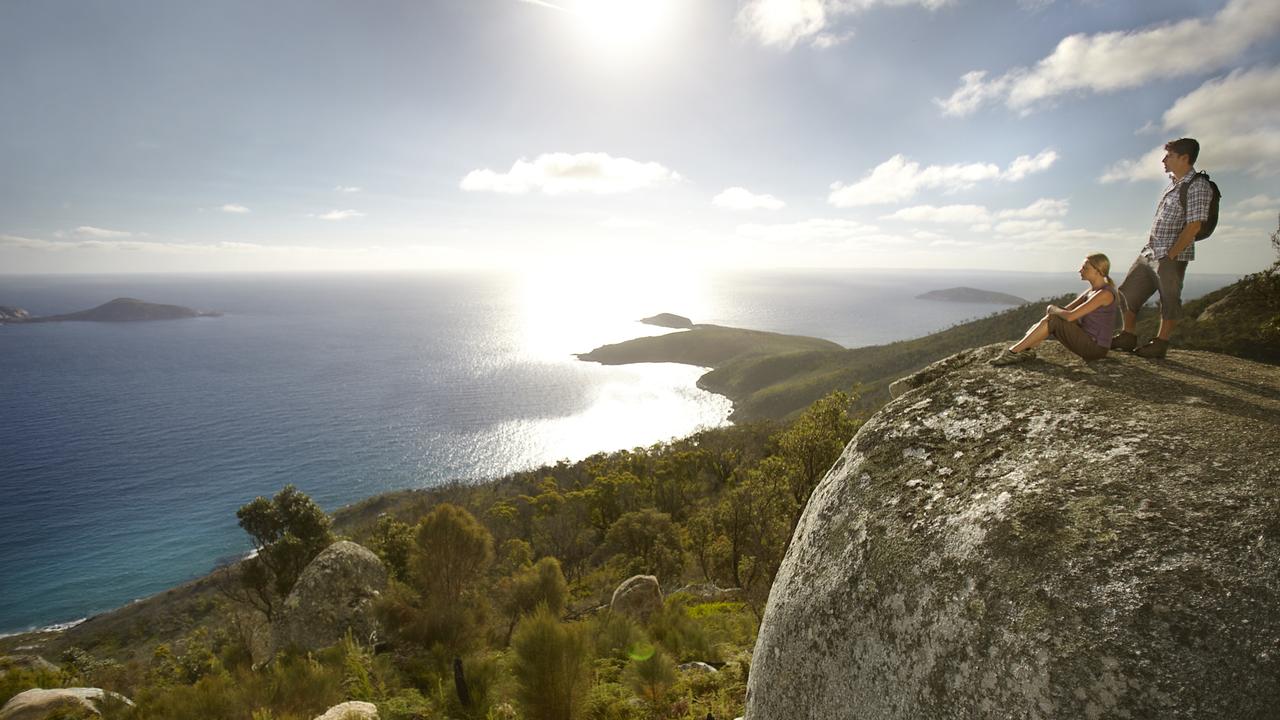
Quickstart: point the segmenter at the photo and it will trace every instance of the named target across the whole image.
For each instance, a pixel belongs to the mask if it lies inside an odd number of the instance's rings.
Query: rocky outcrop
[[[334,706],[313,720],[378,720],[379,716],[376,706],[371,703],[360,701],[351,701]]]
[[[618,613],[643,621],[662,609],[663,605],[663,597],[657,577],[649,575],[637,575],[626,580],[617,587],[613,593],[610,605],[611,612]]]
[[[377,633],[377,625],[373,610],[374,603],[387,586],[387,572],[381,560],[371,551],[353,542],[341,541],[328,547],[309,563],[284,602],[272,628],[272,655],[283,649],[318,650],[340,642],[349,630],[357,640],[366,641]]]
[[[96,688],[74,687],[55,689],[32,689],[19,693],[11,698],[0,710],[0,720],[43,720],[66,715],[68,711],[76,712],[88,711],[95,714],[99,714],[99,706],[109,695],[129,705],[133,704],[125,697]]]
[[[810,498],[774,584],[754,652],[746,715],[749,720],[829,718],[1271,718],[1280,703],[1280,410],[1280,369],[1220,355],[1174,350],[1164,362],[1117,354],[1088,365],[1049,342],[1036,360],[1000,369],[986,364],[999,345],[967,351],[926,369],[898,387],[899,396],[866,423]]]
[[[4,677],[8,672],[19,671],[50,672],[58,672],[58,666],[37,655],[14,655],[0,657],[0,678]]]

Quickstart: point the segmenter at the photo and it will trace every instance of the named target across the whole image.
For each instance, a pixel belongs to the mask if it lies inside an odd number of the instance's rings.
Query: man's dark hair
[[[1180,138],[1166,143],[1163,149],[1174,153],[1188,156],[1189,163],[1194,165],[1197,159],[1199,151],[1199,144],[1195,139],[1189,138]]]

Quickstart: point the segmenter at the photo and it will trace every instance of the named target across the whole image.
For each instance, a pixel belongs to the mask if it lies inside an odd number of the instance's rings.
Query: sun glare
[[[577,0],[570,8],[579,26],[593,45],[615,52],[623,52],[656,46],[657,42],[670,27],[674,14],[675,0]]]

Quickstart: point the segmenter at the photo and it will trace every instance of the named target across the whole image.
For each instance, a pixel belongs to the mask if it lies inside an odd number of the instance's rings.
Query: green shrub
[[[670,692],[676,681],[676,667],[670,657],[659,648],[650,648],[648,652],[633,658],[627,673],[627,683],[655,714],[665,715],[665,709],[668,704]]]
[[[514,651],[513,672],[517,685],[517,698],[528,720],[574,720],[582,716],[584,698],[588,683],[589,652],[585,635],[579,628],[561,623],[545,608],[541,608],[520,622],[514,634],[512,645]]]
[[[678,582],[683,572],[683,545],[678,528],[669,515],[650,508],[626,513],[610,526],[600,551],[601,558],[620,558],[623,562],[622,567],[627,575],[646,574],[654,575],[669,583]]]
[[[553,557],[544,557],[531,567],[519,571],[502,584],[501,591],[503,612],[509,621],[504,645],[508,644],[515,625],[521,617],[542,605],[558,617],[564,610],[568,596],[567,585],[558,560]]]
[[[681,662],[696,661],[715,661],[719,659],[714,644],[698,621],[690,616],[684,603],[679,598],[668,600],[661,612],[654,615],[650,620],[648,629],[651,636]]]
[[[647,639],[642,629],[628,617],[619,613],[604,612],[592,620],[587,627],[594,645],[595,655],[602,658],[612,658],[623,661],[628,660],[637,646],[647,643]]]

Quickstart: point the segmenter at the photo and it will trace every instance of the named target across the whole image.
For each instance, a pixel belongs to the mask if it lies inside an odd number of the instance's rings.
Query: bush
[[[553,557],[544,557],[531,567],[519,571],[502,585],[503,611],[509,621],[504,645],[509,643],[511,634],[520,618],[540,606],[544,606],[555,615],[559,616],[565,608],[568,597],[568,588],[558,560]]]
[[[270,500],[260,496],[236,511],[240,527],[249,535],[257,554],[242,564],[241,581],[246,592],[234,597],[273,618],[280,603],[293,587],[302,571],[311,560],[334,541],[330,528],[330,519],[309,497],[290,483]]]
[[[668,704],[668,697],[672,687],[676,681],[676,666],[668,655],[658,648],[649,648],[648,652],[633,658],[627,673],[627,683],[655,714],[664,715]]]
[[[560,623],[554,615],[544,607],[520,622],[514,635],[512,646],[514,651],[513,674],[517,683],[517,697],[527,720],[574,720],[582,716],[584,696],[588,685],[589,651],[584,633],[578,628]]]

